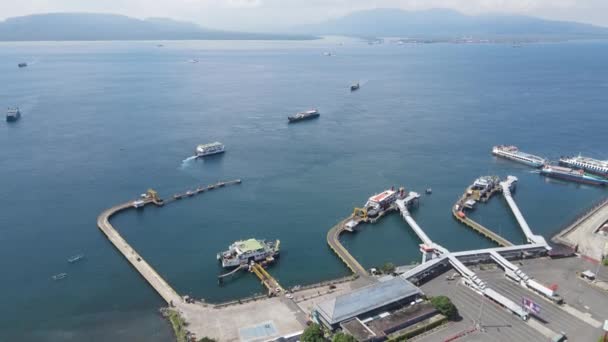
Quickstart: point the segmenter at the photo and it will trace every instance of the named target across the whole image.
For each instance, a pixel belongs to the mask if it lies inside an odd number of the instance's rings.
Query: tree
[[[356,342],[356,340],[353,336],[346,334],[342,332],[338,332],[340,333],[335,334],[332,339],[332,342]]]
[[[390,262],[387,262],[380,268],[383,273],[386,274],[391,274],[395,271],[395,267],[396,268],[394,264]]]
[[[301,341],[304,342],[325,342],[324,334],[322,329],[320,325],[315,323],[313,323],[305,329],[301,337]]]
[[[458,317],[458,311],[457,309],[448,297],[444,296],[437,296],[430,299],[432,305],[442,314],[450,319],[454,319]]]

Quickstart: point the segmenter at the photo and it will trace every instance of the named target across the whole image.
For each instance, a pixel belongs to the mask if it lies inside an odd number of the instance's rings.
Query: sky
[[[31,14],[55,12],[97,12],[122,14],[138,18],[157,17],[167,17],[180,20],[191,21],[209,28],[235,30],[276,32],[284,28],[319,22],[329,19],[343,16],[353,11],[376,8],[399,8],[407,10],[420,10],[434,8],[444,8],[453,9],[467,14],[496,13],[523,14],[548,19],[576,21],[608,27],[608,0],[18,0],[0,0],[0,19]]]

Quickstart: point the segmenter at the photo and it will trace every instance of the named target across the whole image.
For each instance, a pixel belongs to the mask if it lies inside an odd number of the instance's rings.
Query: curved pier
[[[327,242],[329,246],[348,267],[353,273],[360,277],[368,277],[369,275],[363,266],[360,265],[357,261],[344,247],[340,242],[339,239],[340,234],[345,230],[345,223],[352,219],[352,215],[337,224],[328,231],[327,236]]]
[[[135,201],[131,201],[126,203],[112,207],[102,212],[97,219],[97,224],[99,228],[107,237],[110,241],[123,255],[141,275],[157,292],[169,305],[175,305],[182,302],[182,298],[178,294],[143,258],[140,254],[135,251],[110,223],[109,220],[111,217],[119,212],[133,207]],[[147,200],[144,205],[152,202],[151,200]]]

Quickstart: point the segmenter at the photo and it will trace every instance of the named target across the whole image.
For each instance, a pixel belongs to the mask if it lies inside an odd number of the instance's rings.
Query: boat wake
[[[194,156],[190,156],[182,161],[181,167],[182,169],[186,167],[190,164],[190,162],[196,159],[198,157]]]

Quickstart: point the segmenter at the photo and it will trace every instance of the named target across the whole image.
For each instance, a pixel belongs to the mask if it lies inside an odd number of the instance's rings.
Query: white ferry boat
[[[519,149],[515,146],[500,145],[498,146],[494,146],[492,150],[492,154],[501,157],[515,161],[530,166],[539,168],[546,164],[547,160],[538,156],[519,151]]]
[[[580,155],[576,157],[564,157],[560,158],[559,162],[560,164],[575,168],[580,168],[588,172],[605,177],[608,177],[608,160],[604,161],[586,157]]]
[[[252,239],[237,241],[230,245],[228,250],[217,254],[217,258],[221,263],[223,268],[229,268],[247,264],[253,261],[257,262],[267,260],[271,260],[279,255],[279,251],[280,241],[270,242],[264,240]]]
[[[198,157],[202,157],[221,153],[225,152],[225,148],[223,144],[219,142],[214,142],[212,143],[206,144],[202,144],[197,146],[195,152],[195,156]]]

